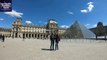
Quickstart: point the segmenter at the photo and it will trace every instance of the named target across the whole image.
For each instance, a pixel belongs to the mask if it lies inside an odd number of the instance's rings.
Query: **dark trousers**
[[[50,48],[52,50],[54,50],[54,39],[51,39],[51,43]]]
[[[4,36],[2,39],[2,42],[4,42],[5,38],[4,40]]]
[[[56,41],[55,46],[55,50],[58,50],[59,48],[58,43],[60,42]]]

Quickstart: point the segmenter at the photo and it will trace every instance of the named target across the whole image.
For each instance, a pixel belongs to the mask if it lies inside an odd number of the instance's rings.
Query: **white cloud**
[[[89,24],[84,25],[88,28],[93,28],[97,27],[97,24],[92,25],[90,24]]]
[[[84,10],[86,9],[80,11],[83,13],[87,13],[88,11],[89,10]]]
[[[56,23],[57,25],[57,22],[52,20],[50,20],[50,23]]]
[[[70,27],[66,25],[62,25],[59,27],[64,28],[68,28]]]
[[[90,26],[90,24],[86,24],[85,26],[88,27],[86,26]]]
[[[92,2],[88,2],[87,5],[92,5],[94,3]]]
[[[67,11],[67,13],[73,15],[74,13],[70,11]]]
[[[4,13],[13,17],[22,17],[23,13],[15,11],[15,10],[10,11],[12,12],[6,12]]]
[[[31,24],[33,22],[29,21],[25,21],[26,24]]]
[[[89,24],[86,24],[85,27],[89,28],[93,27]]]
[[[5,19],[1,18],[0,17],[0,21],[3,21]]]
[[[80,10],[82,13],[87,13],[92,11],[94,7],[93,2],[88,2],[87,5],[88,5],[86,9]]]
[[[94,7],[93,2],[89,2],[88,4],[88,8],[87,6],[89,12],[91,12],[92,11]]]
[[[97,24],[95,24],[91,27],[97,27]]]
[[[92,25],[90,24],[89,24],[84,25],[88,28],[92,28],[97,27],[97,24]]]

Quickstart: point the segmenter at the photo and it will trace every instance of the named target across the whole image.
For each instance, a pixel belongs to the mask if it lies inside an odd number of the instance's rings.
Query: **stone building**
[[[7,28],[0,28],[0,35],[4,35],[6,37],[11,37],[11,31],[12,33],[11,29]]]
[[[58,30],[58,32],[60,35],[64,33],[66,29],[63,29],[58,27],[58,23],[53,19],[50,19],[47,24],[46,26],[35,26],[27,24],[25,25],[22,24],[22,19],[21,18],[17,18],[15,22],[12,24],[13,28],[12,29],[11,36],[14,38],[24,38],[22,37],[27,38],[35,38],[40,39],[38,38],[43,39],[49,38],[49,37],[52,31],[53,32],[57,30]]]

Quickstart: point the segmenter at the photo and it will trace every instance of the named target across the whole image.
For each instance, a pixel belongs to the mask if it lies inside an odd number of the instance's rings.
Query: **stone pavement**
[[[107,42],[103,41],[90,40],[82,39],[84,40],[80,39],[62,40],[59,44],[59,50],[57,51],[51,51],[49,50],[50,44],[50,40],[46,40],[34,39],[25,39],[25,40],[17,38],[18,39],[14,38],[16,39],[7,38],[5,42],[4,43],[0,41],[0,60],[107,60]]]

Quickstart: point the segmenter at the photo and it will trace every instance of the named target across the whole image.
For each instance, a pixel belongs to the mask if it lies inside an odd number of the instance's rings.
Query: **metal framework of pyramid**
[[[76,21],[70,28],[68,28],[64,35],[67,37],[65,38],[91,38],[95,37],[95,34],[84,26],[84,24],[83,26],[80,22]]]

